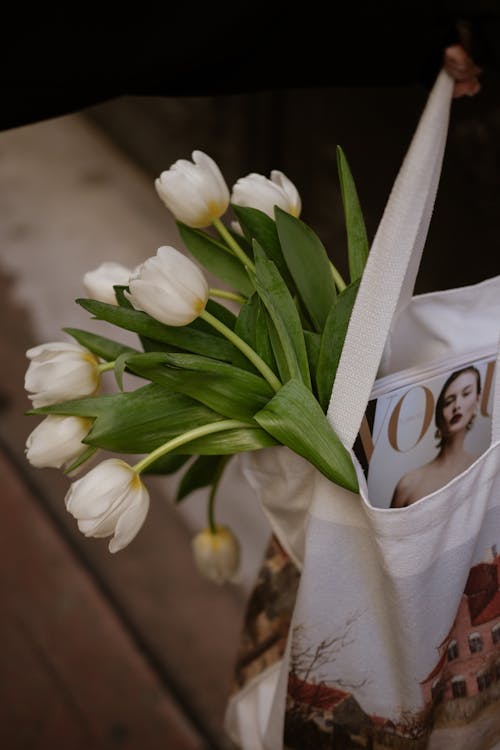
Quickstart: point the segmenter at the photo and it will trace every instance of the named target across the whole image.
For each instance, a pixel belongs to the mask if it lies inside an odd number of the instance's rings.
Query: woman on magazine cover
[[[437,399],[435,411],[436,437],[439,441],[438,446],[439,452],[433,460],[403,475],[396,486],[390,508],[406,507],[443,486],[456,476],[464,471],[479,457],[465,450],[464,443],[467,432],[472,428],[478,410],[481,391],[481,379],[479,371],[473,366],[468,366],[452,373],[445,383]]]

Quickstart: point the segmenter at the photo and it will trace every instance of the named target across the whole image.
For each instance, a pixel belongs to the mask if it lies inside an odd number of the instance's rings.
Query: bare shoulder
[[[397,484],[394,491],[390,508],[399,508],[407,506],[416,501],[419,497],[419,493],[426,466],[411,470],[400,479]]]

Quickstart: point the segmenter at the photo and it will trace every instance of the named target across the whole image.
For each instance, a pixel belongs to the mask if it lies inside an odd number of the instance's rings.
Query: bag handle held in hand
[[[453,86],[453,79],[442,69],[436,80],[401,168],[395,182],[371,248],[351,317],[333,388],[327,415],[329,422],[346,447],[352,447],[358,433],[380,363],[393,318],[410,301],[431,217],[440,176],[446,140]]]

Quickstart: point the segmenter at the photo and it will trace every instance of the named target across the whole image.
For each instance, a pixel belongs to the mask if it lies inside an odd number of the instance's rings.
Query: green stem
[[[342,277],[334,265],[330,262],[331,271],[335,283],[339,291],[341,292],[346,288],[346,284]]]
[[[190,430],[176,437],[160,446],[132,467],[135,472],[139,474],[146,468],[164,455],[179,447],[200,437],[218,432],[234,429],[249,427],[249,423],[236,420],[220,420],[222,421],[213,422]]]
[[[208,505],[208,517],[209,527],[212,534],[216,534],[217,530],[214,511],[216,493],[224,470],[231,456],[222,456],[219,465],[215,474],[209,496]]]
[[[220,298],[238,302],[242,304],[246,302],[246,298],[236,293],[221,289],[213,288],[209,288],[209,295],[212,297],[216,297]]]
[[[98,369],[100,373],[102,373],[113,369],[115,365],[115,361],[110,361],[112,362],[106,362],[98,365]]]
[[[283,386],[271,369],[253,349],[235,333],[205,309],[201,312],[199,317],[203,319],[223,335],[243,353],[262,375],[273,389],[276,392]]]
[[[236,241],[219,218],[213,220],[213,225],[239,260],[250,270],[255,274],[255,265]]]

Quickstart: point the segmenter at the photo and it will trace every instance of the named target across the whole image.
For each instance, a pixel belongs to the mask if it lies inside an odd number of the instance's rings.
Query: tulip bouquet
[[[127,545],[139,531],[148,512],[149,496],[141,475],[182,472],[176,499],[181,501],[197,488],[208,488],[208,526],[192,542],[199,569],[216,581],[228,580],[238,567],[238,545],[230,530],[215,521],[215,495],[223,472],[232,455],[282,444],[305,458],[332,481],[355,491],[358,485],[350,457],[330,426],[325,415],[349,319],[368,251],[368,242],[354,182],[344,153],[338,148],[338,167],[346,225],[350,281],[346,284],[330,260],[318,236],[299,218],[302,203],[296,187],[282,172],[272,171],[270,179],[254,173],[238,180],[230,192],[217,164],[206,154],[194,150],[191,161],[178,160],[154,182],[158,195],[175,217],[181,238],[194,260],[173,247],[165,245],[133,271],[115,263],[105,263],[85,275],[84,285],[89,298],[76,300],[94,318],[137,334],[137,349],[82,329],[64,328],[73,341],[47,343],[29,350],[25,386],[34,407],[27,413],[46,416],[26,440],[27,459],[37,467],[61,467],[73,478],[99,449],[119,454],[101,461],[71,485],[65,499],[67,509],[77,520],[79,529],[87,536],[110,537],[109,550],[114,553]],[[99,395],[100,380],[108,370],[115,374],[116,392]],[[137,389],[123,390],[124,372],[142,379]],[[210,288],[202,268],[220,280],[222,288]],[[134,466],[117,456],[124,454],[145,454]],[[220,218],[231,208],[235,218],[226,226]]]

